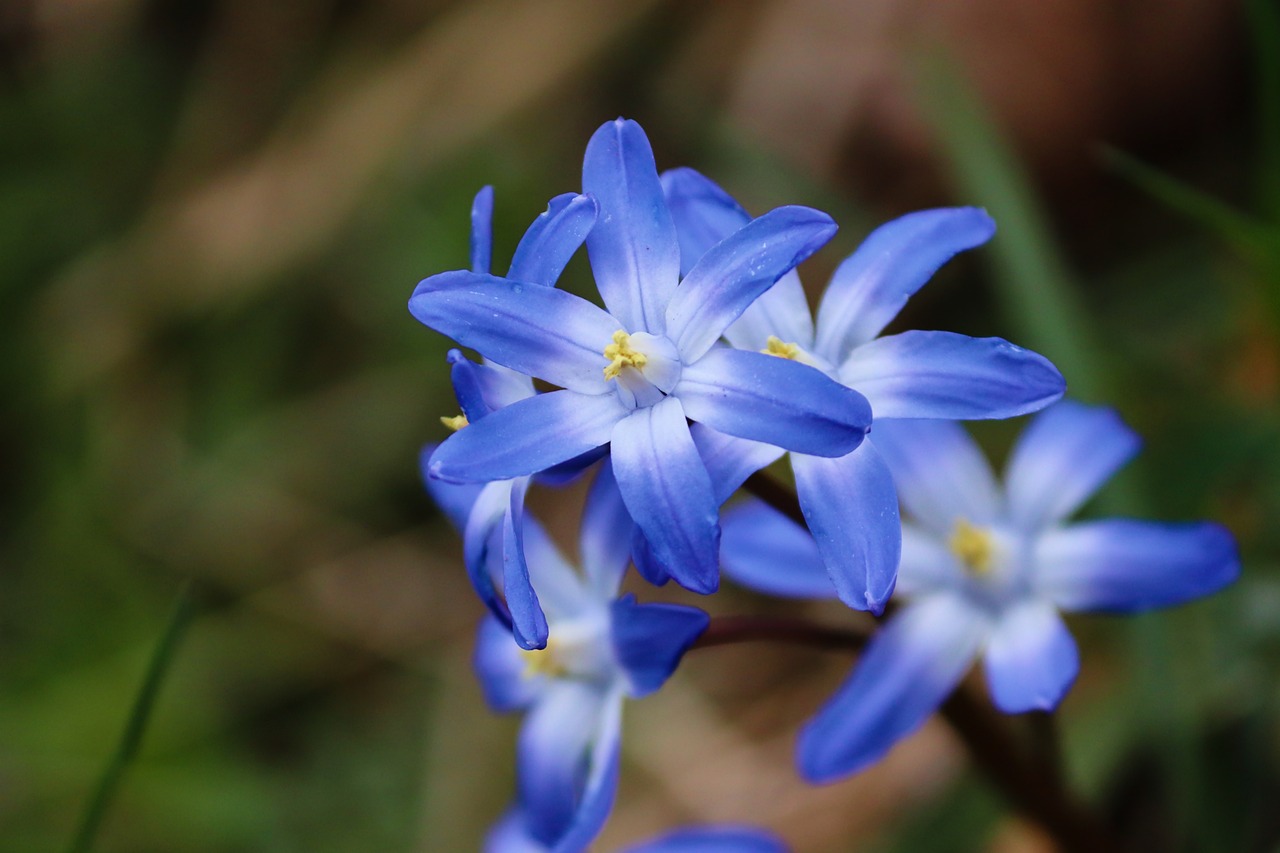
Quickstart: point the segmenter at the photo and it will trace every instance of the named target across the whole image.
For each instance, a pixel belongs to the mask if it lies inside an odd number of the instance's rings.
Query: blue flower
[[[622,704],[625,698],[643,696],[659,688],[672,673],[686,649],[707,628],[708,616],[696,608],[665,604],[638,604],[632,595],[618,596],[619,585],[629,561],[630,535],[618,535],[619,526],[629,522],[608,460],[604,461],[588,495],[579,544],[583,571],[580,575],[564,559],[535,520],[526,517],[521,526],[529,580],[538,591],[550,632],[544,650],[524,650],[515,644],[510,630],[491,614],[480,625],[473,663],[487,700],[496,711],[526,711],[517,751],[519,822],[531,842],[558,853],[583,849],[598,832],[610,811],[617,785]],[[478,487],[443,485],[437,491],[450,493],[451,514],[462,515]]]
[[[409,302],[415,318],[502,365],[562,389],[519,400],[448,438],[430,458],[429,475],[450,482],[486,482],[530,475],[607,444],[622,497],[655,561],[687,588],[706,593],[717,588],[719,531],[717,491],[688,426],[694,420],[723,433],[817,456],[844,456],[860,444],[869,423],[870,411],[862,395],[799,363],[718,345],[721,335],[757,297],[829,239],[836,229],[829,216],[805,207],[781,207],[749,222],[710,247],[681,275],[681,251],[646,136],[636,123],[619,119],[601,126],[588,145],[584,162],[583,189],[598,211],[585,243],[605,309],[556,288],[532,286],[513,273],[504,278],[462,270],[435,275],[420,283]],[[541,238],[548,257],[567,257],[580,239],[577,229],[548,228]]]
[[[681,829],[652,840],[624,848],[618,853],[786,853],[786,847],[776,836],[753,828],[720,826]],[[507,813],[489,835],[485,848],[486,853],[550,853],[551,849],[530,836],[524,813],[517,807]]]
[[[815,324],[798,277],[789,273],[745,311],[724,333],[732,346],[813,366],[868,398],[877,423],[896,418],[961,419],[1004,418],[1036,411],[1060,398],[1066,386],[1058,370],[1041,356],[998,338],[974,338],[941,331],[913,331],[877,338],[915,292],[954,254],[987,242],[996,228],[987,213],[971,207],[914,212],[879,227],[837,269],[820,303]],[[814,455],[800,448],[790,448],[800,506],[819,547],[841,600],[851,607],[880,613],[893,590],[900,553],[898,502],[893,479],[872,436],[851,453]],[[665,172],[661,179],[681,242],[682,267],[687,267],[717,240],[750,222],[752,218],[718,186],[690,168]],[[759,455],[759,449],[742,448],[739,452]]]
[[[799,764],[805,776],[819,782],[859,770],[882,756],[896,741],[918,728],[960,681],[976,659],[982,658],[995,706],[1008,713],[1054,709],[1077,677],[1078,651],[1058,611],[1132,612],[1182,603],[1220,589],[1238,577],[1239,564],[1233,537],[1214,523],[1171,524],[1115,519],[1068,524],[1063,521],[1137,451],[1140,442],[1113,411],[1063,401],[1035,418],[1014,448],[1000,489],[977,446],[957,424],[944,421],[893,421],[877,434],[877,444],[897,481],[903,504],[915,521],[904,524],[899,590],[912,600],[876,633],[850,677],[800,735]],[[759,503],[726,516],[724,550],[726,572],[747,585],[771,593],[801,597],[834,596],[814,541],[797,526]]]

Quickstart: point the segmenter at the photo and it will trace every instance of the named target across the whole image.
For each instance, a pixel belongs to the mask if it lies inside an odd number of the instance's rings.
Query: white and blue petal
[[[954,590],[966,585],[969,580],[961,564],[938,536],[930,533],[909,522],[902,522],[902,548],[898,571],[896,592],[902,595],[913,597],[935,591]]]
[[[552,623],[580,615],[591,607],[594,600],[580,575],[564,557],[543,527],[531,517],[523,520],[522,542],[530,582],[537,593],[545,612]]]
[[[492,186],[485,186],[479,190],[473,200],[470,217],[471,224],[470,237],[470,249],[471,271],[484,274],[490,273],[492,250],[492,220],[494,204],[494,191]]]
[[[626,848],[620,853],[786,853],[787,848],[777,836],[751,827],[718,826],[677,830],[654,840]]]
[[[813,782],[830,781],[865,768],[884,755],[899,740],[918,729],[962,679],[978,653],[988,628],[985,617],[957,596],[936,595],[914,602],[892,617],[872,639],[852,673],[829,702],[801,732],[798,749],[798,765],[803,776]]]
[[[600,215],[586,240],[593,273],[605,305],[628,331],[646,331],[660,335],[665,330],[665,310],[679,282],[680,252],[673,223],[666,206],[649,142],[640,126],[633,121],[618,119],[599,128],[588,143],[583,165],[583,190],[596,199]]]
[[[591,749],[585,766],[585,785],[574,817],[566,832],[556,842],[551,853],[577,853],[588,846],[606,822],[616,794],[620,769],[621,747],[620,725],[623,696],[619,690],[613,689],[605,697],[593,736]]]
[[[549,847],[531,836],[527,821],[527,817],[517,806],[507,811],[486,836],[483,849],[485,853],[548,853]]]
[[[724,573],[743,586],[764,594],[790,598],[811,599],[836,598],[836,590],[814,539],[806,529],[763,502],[752,499],[732,506],[724,514],[722,521],[721,562]]]
[[[895,587],[901,547],[901,529],[897,495],[892,474],[870,441],[864,443],[853,452],[839,458],[824,458],[795,453],[791,456],[800,506],[840,599],[851,608],[881,614]]]
[[[1063,401],[1037,416],[1024,431],[1011,453],[1005,476],[1006,491],[1010,518],[1023,529],[1032,530],[1066,517],[1082,504],[1140,449],[1140,439],[1112,409],[1085,405],[1072,401]]]
[[[478,364],[470,360],[457,349],[453,349],[446,355],[450,366],[450,379],[459,405],[469,422],[474,422],[492,411],[533,395],[535,390],[529,377],[497,364]]]
[[[642,578],[651,584],[659,587],[663,586],[671,580],[671,576],[664,566],[658,562],[648,541],[639,527],[634,527],[631,543],[631,558],[638,572]]]
[[[454,528],[460,533],[465,530],[473,508],[485,484],[478,483],[458,484],[441,481],[428,476],[429,458],[439,444],[430,442],[420,450],[419,460],[422,479],[429,494],[448,519]]]
[[[619,325],[617,320],[585,299],[556,288],[528,285],[497,277],[453,270],[421,281],[409,302],[410,311],[420,322],[504,366],[578,392],[600,394],[609,389],[602,371],[608,362],[602,354]]]
[[[492,616],[486,616],[478,629],[473,656],[473,667],[487,702],[493,710],[504,713],[528,707],[540,697],[547,684],[546,676],[530,671],[528,655],[514,643],[510,630]]]
[[[595,222],[597,215],[596,202],[590,196],[568,193],[556,197],[551,200],[546,211],[538,216],[526,232],[516,249],[507,277],[515,281],[550,286],[554,286],[564,268],[585,239]]]
[[[580,558],[587,583],[597,600],[608,600],[615,597],[630,559],[632,535],[635,526],[623,501],[613,473],[611,461],[606,458],[602,463],[586,499],[580,531]]]
[[[711,347],[748,306],[785,274],[827,242],[838,228],[826,213],[805,207],[788,206],[775,209],[752,221],[711,248],[697,263],[681,283],[672,298],[666,312],[666,329],[686,361],[696,360]]]
[[[503,594],[511,620],[514,639],[521,648],[533,650],[545,648],[548,637],[548,622],[531,579],[525,551],[523,513],[524,500],[528,485],[528,477],[512,480],[502,521]]]
[[[718,506],[710,478],[693,442],[680,401],[671,396],[651,407],[638,409],[615,426],[612,437],[611,456],[614,474],[628,511],[644,535],[657,562],[682,585],[697,592],[710,593],[718,586],[718,549],[719,543]]]
[[[709,615],[696,608],[666,603],[638,604],[632,595],[624,595],[611,604],[613,649],[615,656],[625,671],[630,685],[630,695],[638,698],[659,689],[674,671],[686,651],[709,625]]]
[[[504,577],[504,524],[511,496],[512,480],[488,482],[479,491],[463,528],[463,549],[464,565],[473,587],[490,612],[508,628],[512,628],[511,616],[504,600],[499,594],[498,579]],[[434,483],[433,478],[428,478],[428,483]]]
[[[872,340],[897,314],[909,298],[945,263],[958,252],[980,245],[990,239],[995,230],[995,224],[984,211],[974,208],[956,208],[920,211],[895,219],[872,232],[856,251],[839,266],[819,306],[815,349],[834,364],[842,362],[853,349]]]
[[[816,369],[788,359],[725,347],[716,347],[697,362],[686,366],[676,391],[689,417],[728,435],[759,441],[798,452],[822,456],[840,456],[850,452],[860,444],[871,422],[871,409],[859,393],[838,383]]]
[[[615,424],[627,415],[614,394],[588,395],[562,390],[537,395],[507,406],[456,432],[437,448],[428,465],[429,476],[453,482],[483,482],[533,474],[569,460],[608,442]]]
[[[1213,593],[1233,582],[1239,575],[1240,565],[1234,537],[1224,527],[1213,523],[1172,524],[1121,519],[1114,519],[1077,524],[1044,532],[1035,544],[1035,572],[1032,579],[1035,591],[1067,611],[1131,612],[1179,604]]]
[[[1048,711],[1055,709],[1078,675],[1079,659],[1076,644],[1055,608],[1049,602],[1030,600],[1013,606],[1000,615],[989,637],[984,656],[984,666],[994,705],[1006,713],[1021,713],[1034,710]]]
[[[693,423],[690,429],[694,442],[711,478],[717,502],[721,504],[736,492],[751,475],[769,465],[782,456],[785,451],[771,444],[739,438],[722,433],[703,423]]]
[[[1044,357],[999,338],[975,338],[948,332],[915,330],[874,340],[853,350],[838,370],[840,380],[866,395],[877,418],[916,418],[971,419],[1006,418],[1038,410],[1062,397],[1066,384],[1058,370]]]
[[[1002,511],[1000,494],[986,457],[963,428],[950,421],[876,419],[872,440],[892,472],[901,503],[914,517],[936,534],[949,536],[958,518],[979,525],[994,522]]]

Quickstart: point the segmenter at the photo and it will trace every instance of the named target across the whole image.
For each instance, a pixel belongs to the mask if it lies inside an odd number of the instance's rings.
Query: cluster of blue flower
[[[600,127],[586,147],[582,192],[555,197],[522,238],[505,277],[490,273],[492,190],[478,194],[472,212],[471,270],[436,274],[419,283],[408,305],[416,319],[484,356],[477,364],[455,349],[448,357],[462,415],[445,419],[455,434],[422,454],[427,486],[463,534],[467,574],[490,612],[479,631],[474,664],[491,706],[527,712],[517,748],[517,801],[488,838],[490,851],[576,851],[586,848],[605,822],[617,788],[622,701],[658,690],[710,622],[696,607],[638,602],[618,590],[629,564],[651,583],[675,582],[700,594],[716,591],[721,569],[747,587],[785,597],[837,597],[850,607],[881,615],[895,590],[911,600],[886,618],[849,678],[800,735],[798,763],[804,777],[823,782],[862,769],[923,723],[982,656],[994,704],[1006,713],[1055,708],[1077,675],[1079,655],[1058,611],[1131,611],[1183,602],[1228,585],[1240,570],[1232,537],[1215,523],[1171,525],[1128,520],[1064,523],[1138,448],[1137,437],[1110,411],[1062,401],[1038,415],[1014,448],[1002,488],[958,420],[1012,417],[1044,409],[1064,395],[1065,381],[1048,359],[1002,340],[920,330],[878,337],[911,296],[953,255],[989,240],[995,224],[978,208],[937,209],[907,215],[878,228],[836,271],[813,318],[794,267],[831,239],[837,225],[819,210],[786,205],[754,219],[715,183],[687,168],[658,173],[648,140],[637,123],[620,119]],[[581,573],[567,562],[523,507],[530,481],[561,482],[594,472],[580,530]],[[633,851],[781,851],[778,839],[752,829],[718,828],[680,832]],[[753,475],[788,452],[804,526],[754,497],[722,506]],[[554,286],[565,266],[584,241],[604,308]],[[534,377],[557,390],[538,391]]]

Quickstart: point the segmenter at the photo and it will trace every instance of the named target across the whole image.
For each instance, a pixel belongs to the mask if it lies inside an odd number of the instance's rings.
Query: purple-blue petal
[[[594,199],[585,195],[566,193],[552,199],[546,211],[539,215],[526,232],[516,249],[507,277],[516,281],[553,287],[572,256],[582,244],[596,220],[597,211]]]
[[[889,619],[871,641],[849,678],[801,733],[798,748],[798,765],[803,776],[813,782],[827,782],[863,769],[882,757],[896,742],[918,729],[962,679],[979,651],[986,629],[982,616],[958,597],[940,594],[916,601]]]
[[[800,506],[840,599],[851,608],[881,614],[894,589],[901,552],[901,525],[893,476],[870,441],[843,457],[827,458],[793,454],[791,458]]]
[[[505,602],[497,588],[498,579],[504,575],[504,561],[503,527],[512,485],[512,481],[497,481],[484,484],[479,492],[463,528],[463,553],[465,569],[475,591],[492,615],[508,628],[512,628],[511,617]]]
[[[598,599],[605,600],[615,597],[630,559],[632,532],[635,526],[623,501],[613,473],[611,460],[607,459],[601,465],[587,497],[583,513],[580,536],[581,563],[588,583]]]
[[[730,435],[766,443],[794,451],[822,456],[842,456],[859,446],[871,423],[871,409],[859,393],[836,382],[818,370],[795,361],[754,352],[717,347],[694,364],[686,366],[676,391],[689,417]]]
[[[680,401],[670,396],[651,407],[638,409],[617,424],[612,434],[611,457],[615,476],[630,515],[643,532],[658,563],[681,585],[700,593],[714,592],[718,584],[718,550],[719,542],[718,507],[710,478],[693,442]]]
[[[517,806],[508,810],[494,826],[486,837],[483,849],[485,853],[548,853],[549,848],[531,836],[525,815]]]
[[[786,853],[787,847],[778,837],[770,833],[750,827],[719,826],[677,830],[654,840],[626,848],[622,853]]]
[[[526,376],[496,364],[479,364],[470,360],[457,349],[451,349],[447,356],[450,367],[451,383],[462,412],[469,422],[475,422],[490,412],[535,394],[531,380]]]
[[[460,533],[465,529],[473,507],[484,485],[479,483],[453,484],[428,477],[428,465],[430,457],[439,444],[429,443],[422,448],[419,457],[421,475],[427,491],[433,500],[449,520],[453,527]]]
[[[686,651],[710,624],[708,614],[696,608],[666,603],[638,604],[633,595],[625,595],[611,604],[613,648],[617,659],[627,673],[631,686],[631,695],[637,697],[646,695],[660,688],[674,671]]]
[[[461,271],[437,274],[421,282],[408,303],[411,313],[422,323],[495,362],[530,376],[535,376],[559,386],[584,393],[603,393],[609,389],[602,373],[607,361],[602,354],[618,327],[618,321],[585,299],[555,288],[524,284],[501,278]]]
[[[916,330],[876,339],[855,349],[839,368],[840,380],[866,395],[877,418],[991,419],[1011,417],[1038,410],[1061,398],[1066,384],[1058,370],[1045,357],[998,338],[975,338],[948,332]]]
[[[689,430],[711,478],[717,501],[721,504],[734,494],[752,474],[768,466],[782,456],[785,451],[773,445],[732,436],[720,432],[702,423],[694,423]]]
[[[597,685],[566,679],[549,679],[541,695],[524,720],[517,746],[517,778],[520,802],[524,806],[531,836],[551,847],[567,834],[577,815],[586,785],[593,738],[609,695]]]
[[[523,506],[529,478],[520,478],[513,481],[502,523],[503,551],[503,593],[511,617],[513,635],[519,647],[530,650],[546,648],[548,635],[548,623],[531,580],[525,554],[523,520]]]
[[[483,482],[533,474],[573,458],[608,442],[614,426],[626,414],[613,394],[586,395],[564,390],[536,395],[497,411],[453,434],[437,448],[428,465],[428,476],[454,482]]]
[[[474,198],[471,210],[470,251],[471,271],[483,274],[489,273],[491,268],[492,244],[492,220],[494,204],[494,191],[492,186],[485,186],[480,189]]]
[[[750,222],[751,217],[729,194],[711,180],[695,170],[687,167],[680,167],[663,172],[660,179],[669,212],[674,222],[680,248],[680,275],[684,277],[700,258],[715,245]]]
[[[658,561],[654,555],[652,549],[640,528],[635,527],[631,539],[631,558],[640,576],[652,585],[660,587],[666,585],[671,579],[671,575]]]
[[[836,590],[812,535],[804,528],[763,502],[752,499],[732,506],[723,514],[722,522],[721,560],[723,571],[733,580],[748,588],[768,595],[805,599],[836,598]]]
[[[805,207],[788,206],[775,209],[754,220],[710,249],[695,265],[682,282],[672,298],[666,312],[667,331],[686,361],[695,360],[708,350],[755,299],[770,288],[781,277],[827,242],[838,228],[826,213]]]
[[[615,691],[606,697],[594,735],[592,747],[587,761],[585,786],[573,820],[567,830],[555,843],[552,853],[578,853],[586,848],[600,831],[607,819],[616,795],[620,769],[621,747],[620,726],[622,695]]]
[[[1024,529],[1032,530],[1066,517],[1082,504],[1140,450],[1140,440],[1113,409],[1089,406],[1072,401],[1062,401],[1036,417],[1024,431],[1011,453],[1005,477],[1009,516]]]
[[[1235,581],[1241,569],[1235,539],[1227,529],[1215,523],[1172,524],[1122,519],[1113,519],[1072,525],[1041,534],[1035,546],[1034,589],[1066,611],[1134,612],[1179,604],[1213,593]]]
[[[1034,600],[1013,607],[1001,615],[989,637],[984,657],[984,666],[994,705],[1006,713],[1021,713],[1034,710],[1049,711],[1055,709],[1075,680],[1079,669],[1079,659],[1076,644],[1056,610],[1046,602]]]
[[[546,682],[544,675],[529,672],[524,652],[514,643],[510,630],[490,615],[482,621],[477,632],[476,643],[473,654],[473,667],[488,705],[496,712],[505,713],[528,707],[540,696]]]
[[[837,269],[819,307],[816,338],[816,351],[835,364],[842,362],[854,348],[872,340],[897,314],[909,298],[944,264],[958,252],[980,245],[990,239],[995,229],[994,221],[983,211],[974,207],[920,211],[903,216],[879,227]]]
[[[587,145],[583,169],[583,190],[596,199],[600,214],[586,241],[594,277],[606,307],[630,332],[641,331],[662,334],[665,328],[665,310],[679,282],[680,254],[675,229],[664,199],[649,141],[637,122],[621,119],[601,125]]]

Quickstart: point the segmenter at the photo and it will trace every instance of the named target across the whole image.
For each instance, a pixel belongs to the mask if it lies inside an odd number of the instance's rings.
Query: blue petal
[[[599,721],[593,736],[593,745],[588,759],[585,789],[572,823],[564,835],[559,838],[551,853],[578,853],[586,848],[600,831],[608,817],[617,791],[621,750],[620,725],[622,694],[614,690],[605,699]]]
[[[454,270],[421,281],[409,303],[410,312],[422,323],[504,366],[581,393],[600,394],[610,390],[602,372],[607,363],[602,352],[620,326],[613,317],[579,296],[553,288],[522,284],[495,277]]]
[[[625,504],[653,550],[653,556],[676,581],[695,592],[710,593],[718,587],[718,548],[719,542],[718,507],[710,480],[690,435],[680,401],[670,396],[651,407],[637,410],[617,424],[613,432],[611,450],[613,469]]]
[[[525,555],[523,515],[523,505],[529,478],[520,478],[513,481],[503,519],[502,529],[503,543],[503,592],[511,618],[514,638],[521,649],[545,649],[548,636],[548,624],[538,597],[531,581]]]
[[[965,419],[1007,418],[1038,410],[1062,397],[1066,384],[1057,369],[1042,356],[998,338],[973,338],[948,332],[910,331],[901,334],[879,338],[855,349],[839,370],[840,380],[866,395],[877,418],[920,418]]]
[[[547,209],[529,227],[515,251],[507,278],[517,281],[553,287],[572,256],[582,244],[596,220],[597,212],[595,201],[589,196],[568,193],[552,198]]]
[[[789,450],[823,456],[840,456],[850,452],[860,444],[871,422],[871,410],[860,393],[839,384],[817,369],[787,359],[719,346],[694,364],[686,366],[675,392],[689,417],[730,435],[775,445]]]
[[[450,365],[450,376],[455,395],[464,414],[469,422],[475,422],[492,411],[533,395],[535,390],[529,377],[496,364],[478,364],[468,359],[457,349],[451,349],[448,354],[447,359]]]
[[[502,713],[518,710],[529,706],[540,696],[547,683],[546,675],[530,673],[525,655],[513,640],[511,632],[492,616],[487,616],[479,625],[473,657],[473,667],[487,702],[494,711]]]
[[[632,535],[635,526],[624,504],[613,473],[610,460],[605,459],[588,494],[583,513],[580,537],[581,562],[589,585],[598,599],[607,600],[615,597],[630,559]]]
[[[548,853],[549,848],[532,837],[529,833],[526,816],[517,806],[506,812],[486,837],[483,849],[485,853]]]
[[[902,505],[919,521],[940,536],[949,536],[957,519],[963,518],[974,524],[988,524],[1000,517],[1001,499],[993,476],[985,456],[961,426],[949,421],[876,419],[872,441],[891,470]]]
[[[823,599],[836,597],[836,590],[816,544],[808,531],[768,505],[753,499],[733,506],[725,512],[722,521],[721,560],[723,571],[735,581],[758,592],[790,598]]]
[[[465,529],[473,507],[484,485],[479,483],[465,484],[453,484],[430,478],[428,474],[429,458],[439,444],[431,443],[424,446],[420,452],[419,460],[421,473],[426,489],[436,504],[444,513],[455,529],[461,532]]]
[[[567,485],[575,481],[580,477],[595,463],[606,456],[609,448],[605,445],[593,449],[543,471],[537,475],[537,481],[542,485],[561,486]]]
[[[523,521],[523,544],[530,581],[537,593],[544,609],[552,622],[577,616],[592,606],[592,600],[579,574],[566,560],[543,528],[532,517]]]
[[[800,506],[841,600],[854,609],[881,613],[895,586],[901,549],[901,532],[897,495],[892,474],[870,442],[866,442],[847,456],[831,459],[795,454],[791,458]]]
[[[865,768],[883,756],[899,740],[918,729],[962,679],[976,656],[986,633],[983,618],[958,596],[941,595],[927,597],[911,604],[887,621],[873,638],[852,673],[829,702],[801,732],[798,750],[799,771],[809,780],[823,783]]]
[[[530,833],[537,840],[549,846],[556,844],[569,830],[576,817],[586,784],[592,737],[596,732],[608,695],[596,685],[565,679],[552,679],[547,682],[542,695],[526,717],[520,733],[517,748],[517,778],[520,802],[525,807]]]
[[[754,828],[722,826],[679,830],[642,844],[626,848],[622,853],[786,853],[787,849],[783,842],[774,835]]]
[[[736,492],[752,474],[766,467],[781,457],[785,451],[773,445],[727,435],[701,423],[693,423],[690,429],[694,442],[711,478],[717,501],[721,504]]]
[[[909,522],[903,522],[902,527],[902,549],[895,592],[908,597],[914,597],[931,592],[949,590],[960,590],[968,587],[970,583],[969,575],[951,552],[943,540],[917,527]]]
[[[876,229],[836,271],[820,305],[818,313],[816,348],[819,354],[837,364],[843,361],[854,348],[871,340],[896,316],[908,299],[948,260],[958,252],[980,245],[990,239],[995,229],[994,223],[984,211],[972,207],[921,211],[898,218]]]
[[[1239,576],[1240,564],[1234,539],[1229,531],[1214,523],[1172,524],[1117,519],[1073,525],[1044,533],[1036,543],[1034,584],[1036,591],[1067,611],[1133,612],[1178,604],[1215,592],[1233,582]]]
[[[659,689],[675,669],[690,646],[706,629],[709,623],[709,615],[696,608],[672,604],[637,604],[633,595],[625,595],[612,604],[612,635],[614,651],[619,662],[626,671],[631,685],[631,695],[638,698]]]
[[[1001,615],[989,637],[984,658],[985,669],[994,704],[1005,713],[1021,713],[1034,710],[1048,711],[1055,709],[1078,675],[1079,661],[1076,644],[1055,609],[1046,602],[1031,601],[1013,607]]]
[[[1026,428],[1011,453],[1006,472],[1006,489],[1010,518],[1025,529],[1032,530],[1066,517],[1082,504],[1140,449],[1140,438],[1122,422],[1115,410],[1084,405],[1071,401],[1064,401],[1043,412]]]
[[[686,361],[696,360],[710,348],[753,301],[768,289],[781,277],[827,242],[838,228],[830,217],[820,211],[798,206],[776,208],[756,219],[719,243],[703,256],[685,278],[671,300],[666,312],[667,332]]]
[[[494,204],[494,192],[492,186],[485,186],[480,189],[474,198],[471,211],[470,254],[472,272],[485,274],[490,273],[492,249],[492,219]]]
[[[504,575],[503,523],[505,519],[512,486],[512,481],[494,481],[486,484],[481,488],[463,529],[463,552],[465,569],[473,587],[492,615],[503,623],[508,629],[512,628],[511,616],[496,587],[497,578]]]
[[[534,396],[497,411],[455,433],[439,446],[430,460],[428,472],[431,477],[456,482],[478,482],[507,479],[539,472],[608,442],[614,425],[627,414],[614,395],[584,395],[569,391],[556,391]]]
[[[647,331],[658,335],[664,332],[664,312],[679,282],[680,256],[674,225],[666,206],[649,142],[638,123],[620,119],[601,126],[588,143],[583,168],[583,191],[594,196],[599,206],[599,219],[587,237],[587,245],[594,276],[605,305],[628,331]]]
[[[671,575],[658,561],[642,531],[637,526],[632,533],[631,554],[632,560],[642,578],[651,584],[659,587],[663,586],[671,580]]]
[[[693,169],[679,168],[664,172],[661,178],[668,206],[675,222],[681,250],[681,276],[686,275],[698,259],[720,241],[736,232],[752,220],[747,212],[719,186]],[[771,334],[809,350],[813,342],[813,327],[811,314],[799,277],[793,272],[788,272],[773,286],[752,303],[725,332],[725,336],[736,348],[762,350]]]

